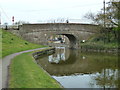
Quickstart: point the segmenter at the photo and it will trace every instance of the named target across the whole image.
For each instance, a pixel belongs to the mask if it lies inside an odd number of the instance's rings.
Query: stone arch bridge
[[[70,41],[69,46],[71,48],[79,48],[81,40],[87,40],[92,36],[99,32],[98,26],[96,25],[91,24],[87,24],[71,23],[46,23],[42,24],[24,24],[19,27],[19,32],[20,36],[24,38],[26,40],[34,43],[46,45],[49,45],[47,40],[48,40],[51,35],[66,35],[64,36],[68,37],[69,41]]]

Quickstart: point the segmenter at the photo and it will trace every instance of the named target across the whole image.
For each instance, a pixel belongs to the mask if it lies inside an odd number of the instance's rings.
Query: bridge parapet
[[[99,25],[87,24],[83,24],[69,23],[47,23],[43,24],[23,24],[20,29],[21,30],[26,30],[27,32],[40,31],[79,31],[92,32],[97,33],[99,31],[98,26]]]

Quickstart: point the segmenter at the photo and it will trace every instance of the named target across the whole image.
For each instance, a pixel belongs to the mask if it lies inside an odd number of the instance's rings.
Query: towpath
[[[0,59],[0,90],[3,88],[7,88],[8,84],[7,86],[8,82],[8,68],[11,62],[11,61],[14,57],[23,53],[29,52],[42,49],[45,49],[46,47],[45,48],[41,48],[29,50],[23,51],[9,55],[5,57],[2,59]]]

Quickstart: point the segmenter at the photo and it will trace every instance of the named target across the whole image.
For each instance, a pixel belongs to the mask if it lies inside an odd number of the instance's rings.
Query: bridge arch
[[[45,35],[47,40],[45,40],[45,44],[46,42],[48,46],[49,44],[51,47],[51,44],[47,43],[48,42],[50,37],[56,35],[63,35],[68,38],[69,42],[68,45],[70,49],[73,49],[77,47],[77,43],[79,42],[77,42],[78,40],[77,36],[73,34],[67,33],[47,33],[43,34]]]
[[[40,23],[42,24],[24,24],[20,26],[19,27],[19,31],[18,31],[20,36],[26,40],[30,41],[31,42],[46,45],[44,44],[48,44],[44,42],[47,42],[47,38],[46,40],[47,36],[49,38],[50,35],[65,35],[69,40],[70,41],[69,46],[71,48],[80,48],[79,43],[80,45],[80,41],[85,40],[87,40],[92,36],[100,32],[98,31],[100,30],[98,25],[87,24],[73,23],[42,23],[44,24]]]
[[[71,46],[68,46],[72,49],[76,47],[77,38],[73,35],[71,34],[62,34],[64,35],[69,39],[70,43],[69,45]]]

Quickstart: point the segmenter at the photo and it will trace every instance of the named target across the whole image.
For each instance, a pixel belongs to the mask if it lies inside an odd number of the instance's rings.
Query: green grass
[[[15,35],[11,33],[4,30],[0,30],[1,33],[2,31],[2,57],[4,57],[8,55],[13,53],[22,51],[32,49],[44,47],[41,45],[39,45],[27,42],[28,41],[23,40],[19,37],[18,37]]]
[[[104,41],[104,38],[106,37],[104,37],[100,35],[97,35],[91,38],[87,41],[84,43],[81,42],[80,44],[81,48],[86,49],[100,50],[107,50],[118,49],[118,42],[113,39],[113,40],[110,41],[112,42],[108,42]],[[112,37],[111,36],[111,38],[112,38]],[[105,40],[106,40],[107,39],[105,39]]]
[[[91,49],[100,50],[104,50],[117,49],[118,48],[118,44],[116,43],[110,43],[104,44],[104,42],[88,42],[84,43],[81,43],[81,47],[87,49]]]
[[[42,69],[36,64],[31,54],[34,52],[30,52],[28,53],[24,53],[17,56],[12,60],[12,64],[11,62],[9,73],[10,71],[9,87],[10,88],[59,88],[61,87],[59,83],[58,85],[58,82],[52,78]]]

